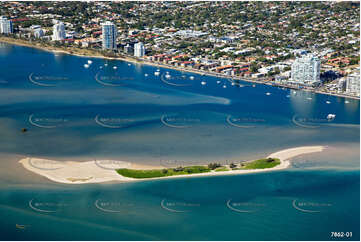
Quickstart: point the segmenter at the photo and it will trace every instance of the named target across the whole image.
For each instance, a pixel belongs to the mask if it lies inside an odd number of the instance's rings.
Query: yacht
[[[190,80],[194,80],[194,76],[190,76]]]
[[[84,64],[85,69],[86,68],[89,68],[89,64]]]
[[[90,60],[88,60],[88,64],[92,64],[92,61]]]
[[[335,114],[329,114],[328,113],[327,118],[329,121],[334,119],[336,116]]]
[[[206,83],[207,82],[203,81],[202,80],[201,85],[206,85]]]
[[[272,94],[269,92],[266,93],[267,97],[268,96]]]
[[[113,69],[117,69],[117,66],[114,66]]]

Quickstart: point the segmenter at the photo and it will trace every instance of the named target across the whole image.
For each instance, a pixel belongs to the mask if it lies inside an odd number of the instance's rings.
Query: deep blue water
[[[170,164],[204,163],[211,161],[227,162],[259,157],[284,148],[308,145],[329,145],[330,151],[321,155],[298,159],[293,168],[285,171],[251,175],[150,181],[127,184],[69,186],[47,182],[40,184],[29,179],[24,186],[1,172],[0,213],[4,219],[0,220],[0,238],[4,240],[331,240],[331,232],[352,232],[352,240],[359,240],[360,205],[359,146],[360,101],[300,91],[291,91],[269,86],[244,82],[232,86],[230,80],[193,74],[160,68],[160,75],[156,76],[157,67],[124,62],[51,53],[30,48],[1,44],[0,52],[0,155],[21,155],[65,159],[70,157],[79,159],[112,158],[158,165],[165,160]],[[329,113],[336,114],[335,120],[326,120]],[[93,61],[88,68],[83,68],[89,59]],[[16,228],[16,224],[27,225],[25,229]],[[21,128],[27,128],[29,132],[21,133]],[[344,151],[335,153],[335,146]]]

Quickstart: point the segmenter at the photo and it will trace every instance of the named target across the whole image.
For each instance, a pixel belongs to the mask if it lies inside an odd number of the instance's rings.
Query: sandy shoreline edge
[[[78,53],[54,47],[42,46],[38,44],[34,44],[18,39],[12,39],[4,37],[0,37],[0,42],[21,46],[33,48],[54,53],[54,54],[59,53],[71,55],[86,58],[98,58],[103,59],[123,61],[135,64],[147,65],[161,68],[165,68],[174,70],[184,72],[192,73],[202,75],[228,79],[231,78],[235,80],[245,81],[245,82],[261,84],[266,85],[271,85],[253,78],[234,76],[230,76],[222,75],[205,71],[200,71],[192,69],[177,67],[165,64],[157,63],[149,61],[142,60],[138,60],[127,57],[110,57],[104,56],[94,52],[93,50],[88,51],[92,53],[84,53],[80,51],[88,52],[86,50],[77,48]],[[360,97],[350,96],[341,94],[333,93],[329,93],[317,90],[313,92],[319,94],[339,97],[352,99],[356,100],[360,100]],[[282,85],[278,85],[274,87],[284,87],[288,89],[292,88]]]
[[[54,182],[68,184],[85,184],[92,183],[115,182],[127,182],[160,179],[169,179],[183,177],[215,176],[224,175],[233,175],[266,172],[285,169],[290,166],[290,159],[301,155],[318,152],[321,152],[327,147],[323,146],[304,146],[282,150],[271,154],[267,157],[279,158],[282,163],[273,168],[244,170],[238,170],[215,172],[211,172],[195,174],[170,176],[157,178],[141,179],[130,178],[122,176],[116,172],[114,167],[120,168],[141,169],[156,169],[163,168],[160,166],[151,166],[136,164],[124,161],[117,161],[109,160],[80,162],[72,161],[60,162],[58,161],[27,157],[22,159],[18,162],[26,169],[38,175],[45,177]]]

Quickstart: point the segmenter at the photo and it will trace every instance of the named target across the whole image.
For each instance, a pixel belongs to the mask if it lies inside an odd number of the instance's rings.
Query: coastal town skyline
[[[70,8],[57,2],[51,3],[46,7],[41,5],[41,10],[31,3],[2,3],[9,6],[30,9],[19,14],[2,14],[2,33],[27,41],[46,43],[51,48],[57,48],[68,52],[70,50],[78,53],[88,49],[92,54],[118,58],[126,58],[130,60],[169,66],[184,70],[229,77],[295,89],[304,89],[321,93],[359,98],[360,94],[359,87],[359,24],[356,17],[360,6],[352,2],[318,2],[312,3],[300,2],[262,3],[269,5],[271,10],[266,13],[272,17],[267,19],[263,9],[259,15],[252,11],[259,11],[259,4],[255,2],[233,3],[211,3],[205,2],[196,4],[191,1],[185,5],[170,2],[130,3],[125,4],[94,2],[80,7],[87,10],[87,16],[72,16],[70,11],[66,16],[59,15],[53,5],[59,5],[63,12]],[[197,11],[203,6],[209,6],[211,12],[217,6],[230,7],[233,16],[233,7],[246,9],[252,15],[257,17],[253,20],[235,21],[233,27],[230,20],[221,16],[220,20],[211,24],[201,15],[193,26],[180,23],[181,15],[167,15],[171,20],[144,21],[148,16],[153,16],[147,9],[158,9],[159,13],[174,9],[178,12],[187,12]],[[307,38],[308,42],[284,45],[278,40],[284,29],[293,33],[285,36],[286,40]],[[345,31],[346,40],[340,35],[338,42],[333,42],[326,30],[328,26],[333,26],[335,36]],[[302,70],[310,69],[313,64],[303,61],[307,56],[317,59],[317,67],[308,74]],[[320,15],[316,18],[309,13],[310,9],[315,6]],[[324,37],[325,44],[317,44],[316,34]],[[241,19],[249,18],[243,10],[238,14]],[[110,5],[117,8],[120,12],[109,10]],[[272,42],[276,41],[273,48],[264,43]],[[139,24],[134,21],[137,15],[141,16]],[[341,24],[348,27],[344,29],[336,27]],[[301,25],[296,23],[297,17],[301,21]],[[305,63],[301,66],[294,63]],[[315,24],[316,28],[309,28]],[[331,13],[337,13],[333,17]],[[278,30],[275,26],[281,26]]]

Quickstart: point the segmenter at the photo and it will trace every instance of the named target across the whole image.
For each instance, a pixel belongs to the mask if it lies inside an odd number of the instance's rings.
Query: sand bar
[[[181,175],[144,179],[140,179],[130,178],[122,176],[115,171],[115,169],[125,168],[136,169],[158,169],[164,167],[158,166],[153,166],[130,163],[125,161],[103,160],[82,162],[72,161],[67,161],[63,162],[38,158],[32,158],[28,157],[20,160],[19,162],[28,170],[32,172],[45,177],[52,181],[60,183],[73,184],[99,183],[106,182],[127,182],[143,180],[158,179],[169,179],[181,177],[195,177],[204,176],[227,175],[247,174],[251,173],[266,172],[277,170],[285,169],[290,166],[290,159],[301,155],[323,151],[327,147],[323,146],[302,146],[304,147],[299,147],[282,150],[271,154],[268,157],[280,159],[281,163],[273,168],[244,170],[236,170],[215,172],[213,171],[205,173]]]

